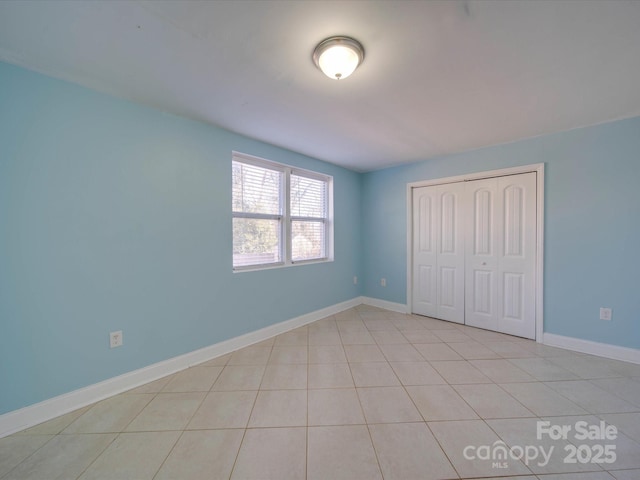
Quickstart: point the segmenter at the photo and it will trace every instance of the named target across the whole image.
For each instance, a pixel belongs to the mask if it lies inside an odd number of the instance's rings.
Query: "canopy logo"
[[[508,464],[507,460],[521,460],[527,465],[540,458],[537,465],[543,467],[548,464],[555,446],[550,446],[547,451],[543,446],[535,446],[531,445],[523,446],[516,445],[509,447],[502,440],[498,440],[491,445],[485,445],[477,447],[470,445],[465,447],[463,451],[464,458],[468,460],[491,460],[494,468],[508,468]]]

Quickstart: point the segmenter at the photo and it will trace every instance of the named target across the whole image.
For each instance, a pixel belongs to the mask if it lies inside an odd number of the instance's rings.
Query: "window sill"
[[[237,267],[233,268],[233,273],[240,273],[256,271],[278,269],[292,267],[315,264],[328,263],[335,261],[333,258],[323,258],[321,259],[315,259],[311,260],[297,261],[289,263],[283,263],[267,264],[255,265],[243,267]]]

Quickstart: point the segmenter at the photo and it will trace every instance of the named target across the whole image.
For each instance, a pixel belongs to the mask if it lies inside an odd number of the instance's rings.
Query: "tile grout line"
[[[383,480],[384,478],[384,474],[377,450],[371,432],[368,419],[366,417],[360,396],[360,393],[355,383],[355,378],[353,378],[353,373],[351,369],[351,363],[348,363],[352,376],[356,393],[364,419],[366,428],[375,458],[377,463],[378,469]],[[365,322],[365,328],[367,328]]]
[[[310,349],[310,333],[308,328],[306,329],[307,335],[307,362],[306,369],[307,373],[306,380],[306,414],[305,437],[305,480],[308,479],[309,473],[309,376],[310,358],[311,354]]]
[[[110,433],[114,434],[113,439],[101,451],[86,467],[76,478],[81,478],[102,455],[108,450],[124,432],[127,427],[150,403],[154,399],[155,399],[159,392],[152,392],[148,395],[151,397],[140,410],[119,432],[96,432],[94,433],[106,434]],[[79,417],[72,422],[59,433],[60,434],[85,415],[91,411],[93,407],[104,401],[104,400],[95,403],[89,410]],[[123,392],[124,395],[127,392]]]
[[[410,400],[412,404],[422,419],[422,422],[418,423],[424,424],[430,433],[432,437],[437,444],[440,450],[449,463],[449,464],[458,477],[461,478],[461,474],[455,466],[449,457],[438,439],[431,429],[429,425],[424,416],[416,404],[414,399],[410,394],[406,387],[407,387],[402,381],[393,367],[391,365],[391,368],[403,389],[403,390]],[[427,364],[431,366],[443,379],[446,383],[446,385],[449,385],[446,379],[440,375],[430,363],[425,359],[424,359]],[[420,352],[418,350],[419,355],[424,358]],[[414,345],[410,343],[411,347]]]
[[[274,342],[271,346],[270,352],[266,362],[260,382],[258,386],[258,389],[248,416],[246,425],[243,431],[242,437],[239,443],[231,470],[230,470],[228,479],[231,479],[236,468],[240,452],[244,443],[246,436],[248,430],[250,429],[249,424],[254,411],[258,396],[260,393],[260,388],[264,379],[264,376],[266,372],[266,366],[271,355],[275,344],[275,339]],[[230,356],[229,360],[232,358]]]
[[[50,438],[39,447],[26,457],[15,465],[15,466],[8,471],[0,477],[0,479],[2,479],[6,478],[16,469],[23,463],[25,462],[43,448],[55,438],[60,434],[58,433],[56,434],[51,434],[51,438]]]

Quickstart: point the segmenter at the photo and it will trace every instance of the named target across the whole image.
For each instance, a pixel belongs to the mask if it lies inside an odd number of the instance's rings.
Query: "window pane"
[[[233,161],[232,166],[232,203],[234,212],[273,214],[281,214],[281,208],[280,195],[283,173],[278,171]]]
[[[279,248],[281,227],[279,220],[252,219],[250,218],[233,218],[233,263],[234,267],[264,264],[277,263],[282,261]]]
[[[325,181],[303,177],[295,175],[291,175],[290,180],[291,185],[290,190],[290,194],[291,216],[298,217],[308,217],[325,218],[327,209],[327,190]]]
[[[324,222],[306,221],[292,221],[292,260],[297,261],[324,258],[326,257],[325,246],[325,226]]]

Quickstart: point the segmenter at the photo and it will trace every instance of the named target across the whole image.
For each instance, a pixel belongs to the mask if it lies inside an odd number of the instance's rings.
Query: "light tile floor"
[[[423,317],[399,314],[367,306],[358,307],[151,383],[0,440],[0,480],[107,479],[178,479],[292,479],[331,480],[501,478],[559,480],[640,480],[640,366],[544,346],[534,342]],[[618,427],[617,438],[610,440],[575,438],[578,425],[599,426],[601,422]],[[516,455],[528,447],[530,454],[552,451],[547,462],[528,458],[484,459],[486,454],[509,450]],[[566,438],[537,437],[538,421],[572,428]],[[615,445],[616,460],[608,464],[589,460],[606,457],[604,445]],[[466,458],[476,452],[479,459]]]

